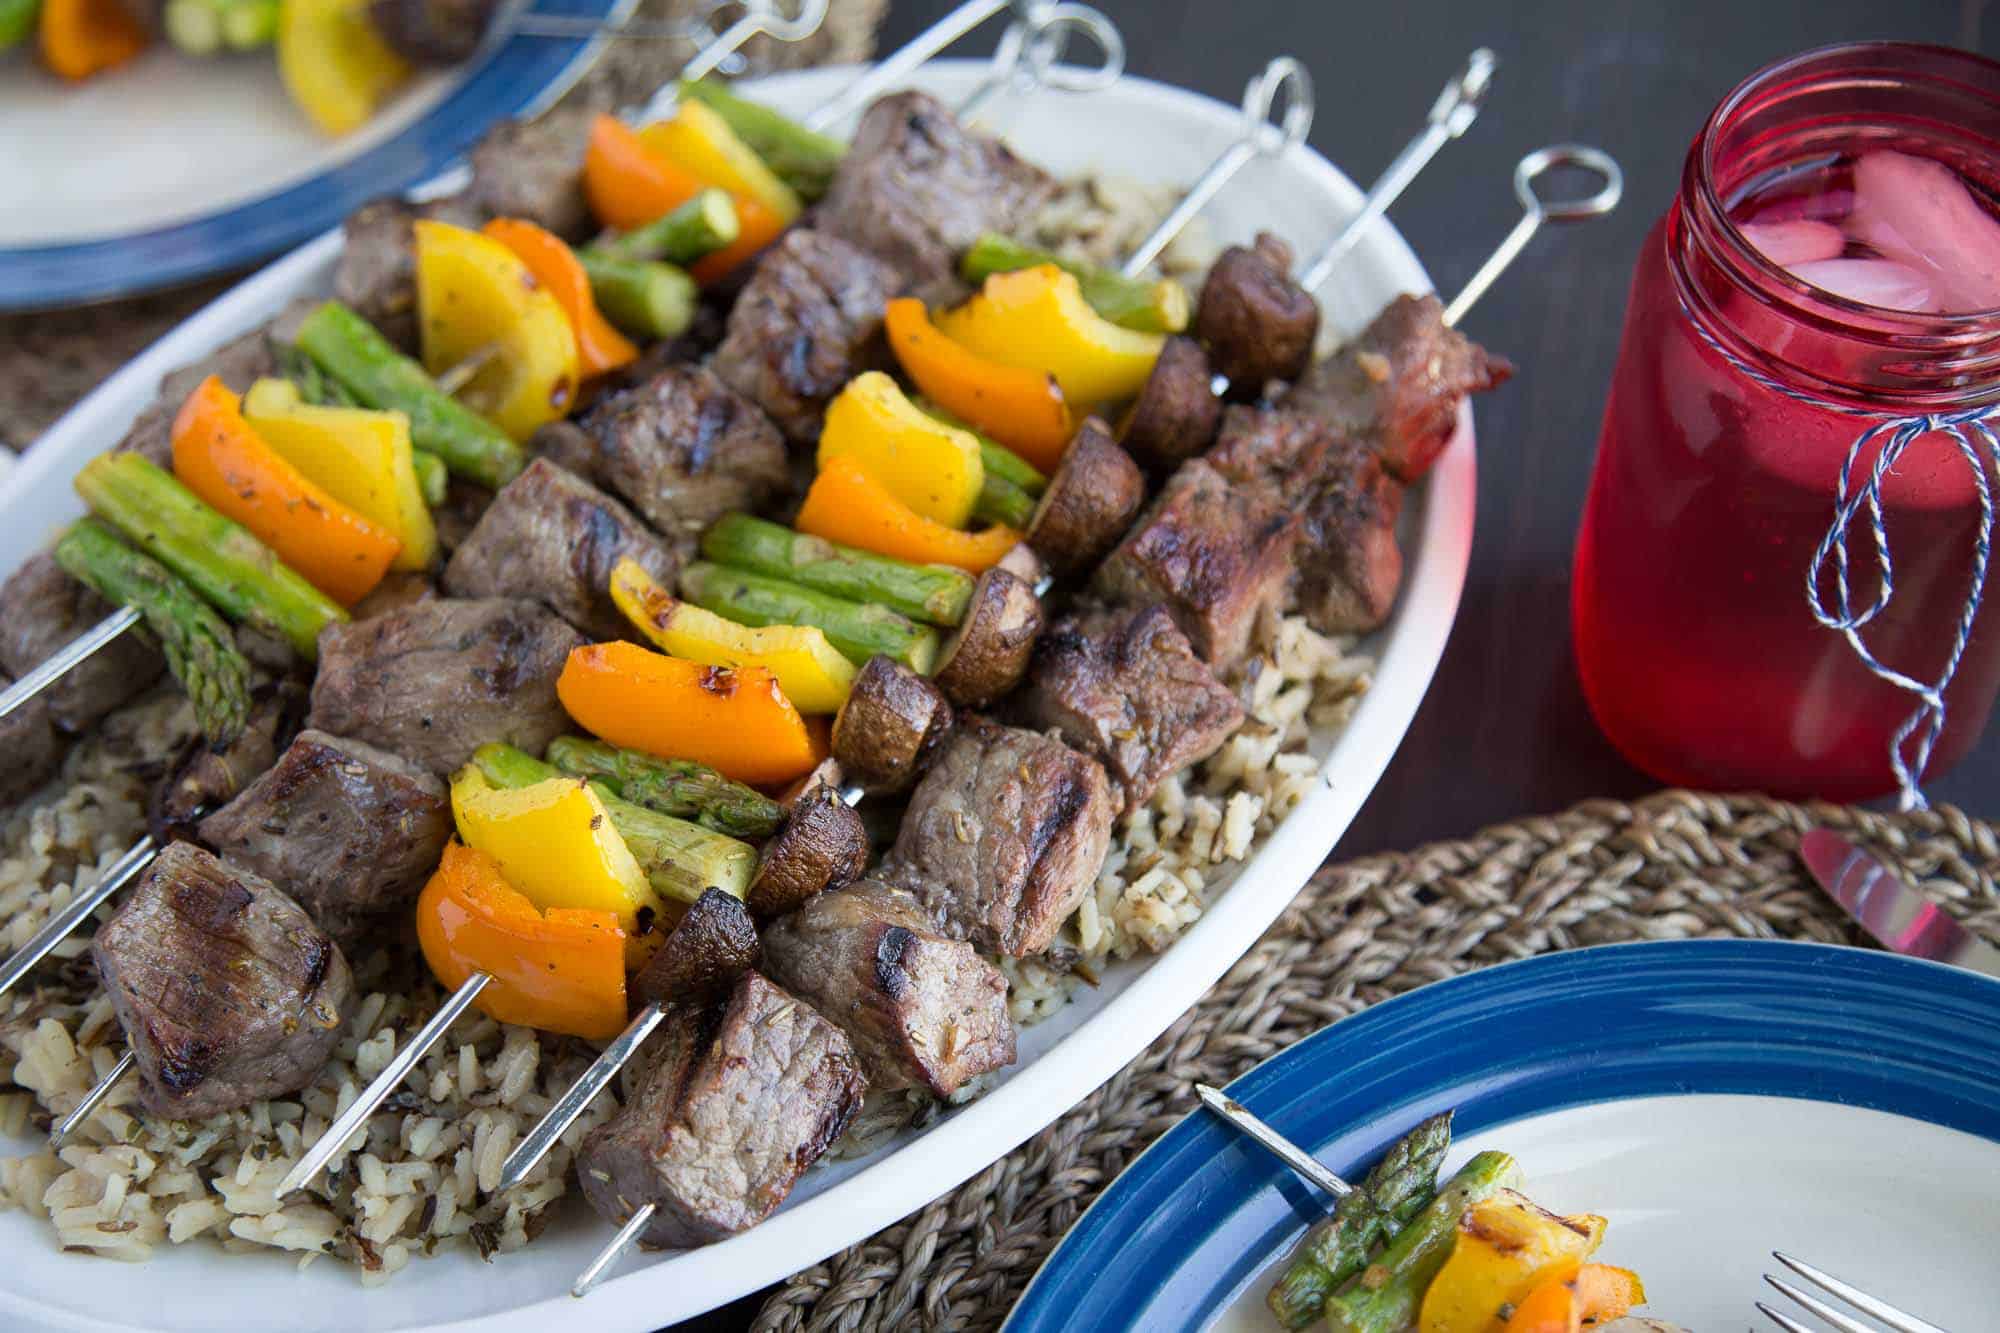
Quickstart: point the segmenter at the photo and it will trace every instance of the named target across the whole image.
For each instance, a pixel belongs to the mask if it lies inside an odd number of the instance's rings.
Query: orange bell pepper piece
[[[557,684],[559,698],[576,723],[611,744],[663,757],[696,761],[749,785],[784,783],[812,769],[821,757],[800,714],[778,687],[775,674],[762,667],[719,668],[667,656],[625,641],[581,646],[570,653]]]
[[[998,563],[1022,538],[1021,532],[997,523],[977,532],[966,532],[941,525],[910,508],[852,458],[835,456],[822,465],[795,520],[796,531],[908,562],[946,564],[977,574]]]
[[[38,33],[41,56],[49,69],[65,79],[80,80],[133,59],[151,42],[149,33],[119,0],[42,0]]]
[[[1603,1265],[1585,1264],[1536,1288],[1504,1323],[1505,1333],[1581,1333],[1582,1328],[1622,1317],[1646,1299],[1639,1277],[1628,1270]]]
[[[477,970],[493,976],[474,1001],[481,1011],[498,1020],[592,1040],[605,1040],[619,1033],[626,1022],[625,935],[611,911],[554,908],[544,913],[505,881],[494,859],[453,839],[417,902],[418,941],[428,965],[443,985],[455,989]]]
[[[964,348],[935,327],[920,299],[900,298],[889,302],[884,312],[888,340],[903,368],[927,398],[1017,453],[1044,472],[1054,472],[1074,432],[1071,415],[1054,377],[1042,372],[1001,365]]]
[[[171,432],[174,473],[179,480],[214,509],[241,524],[273,550],[284,563],[343,606],[351,606],[374,588],[402,548],[399,539],[315,485],[259,437],[242,416],[239,399],[218,377],[210,376],[184,401]]]
[[[585,156],[584,183],[586,198],[600,223],[624,231],[659,218],[713,185],[652,149],[637,132],[610,115],[598,115],[593,122]],[[786,223],[771,208],[750,196],[731,193],[739,221],[739,237],[732,244],[701,259],[689,269],[698,282],[713,283],[770,244],[784,231]]]
[[[588,380],[637,360],[640,349],[607,321],[596,306],[585,270],[569,246],[558,237],[530,221],[512,218],[495,218],[484,225],[482,233],[504,245],[524,263],[539,285],[552,294],[569,318],[576,339],[580,376]]]

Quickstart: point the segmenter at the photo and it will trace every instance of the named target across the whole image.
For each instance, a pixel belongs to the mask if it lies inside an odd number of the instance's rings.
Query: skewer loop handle
[[[1557,144],[1534,150],[1522,158],[1514,171],[1514,189],[1523,209],[1523,216],[1448,306],[1441,319],[1448,328],[1458,322],[1515,259],[1545,221],[1565,222],[1584,221],[1613,211],[1623,195],[1623,173],[1617,162],[1599,148],[1578,144]],[[1564,167],[1579,168],[1601,180],[1601,186],[1589,195],[1546,199],[1537,191],[1536,182],[1549,171]]]

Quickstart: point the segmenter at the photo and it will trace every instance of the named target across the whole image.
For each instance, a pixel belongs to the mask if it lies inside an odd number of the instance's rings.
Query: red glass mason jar
[[[1670,784],[1858,800],[1895,789],[1890,744],[1920,699],[1873,674],[1841,634],[1818,623],[1807,602],[1808,568],[1835,515],[1837,487],[1852,444],[1873,419],[1965,411],[2000,402],[2000,313],[1915,314],[1847,301],[1797,279],[1750,244],[1730,214],[1772,180],[1879,148],[1931,159],[1954,169],[1970,189],[2000,198],[2000,65],[1959,50],[1873,42],[1812,51],[1758,73],[1730,93],[1705,124],[1688,154],[1678,197],[1646,239],[1633,279],[1622,342],[1577,545],[1572,586],[1573,633],[1584,690],[1599,725],[1633,763]],[[1953,438],[1931,433],[1908,447],[1881,490],[1893,566],[1893,598],[1860,633],[1878,660],[1924,683],[1939,678],[1967,601],[1981,511],[1976,476]],[[1962,757],[1985,725],[2000,678],[2000,591],[1991,587],[1945,701],[1948,720],[1929,762],[1932,774]],[[1865,515],[1848,536],[1854,608],[1868,607],[1881,585]],[[1876,450],[1860,453],[1850,477],[1860,480]]]

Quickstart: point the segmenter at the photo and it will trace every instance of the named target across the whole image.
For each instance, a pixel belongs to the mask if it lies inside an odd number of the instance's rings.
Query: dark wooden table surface
[[[1672,197],[1689,140],[1724,92],[1762,64],[1813,45],[1872,38],[1923,40],[2000,53],[2000,29],[1980,0],[1413,0],[1373,5],[1324,0],[1094,0],[1125,32],[1130,71],[1235,102],[1245,81],[1271,56],[1287,51],[1308,62],[1318,87],[1312,146],[1365,184],[1417,127],[1434,94],[1473,47],[1487,44],[1501,57],[1495,87],[1480,121],[1413,186],[1391,215],[1443,291],[1456,290],[1517,217],[1509,176],[1519,156],[1542,143],[1576,139],[1608,149],[1626,168],[1626,201],[1611,219],[1545,233],[1465,322],[1468,333],[1522,363],[1519,379],[1478,403],[1479,513],[1467,589],[1445,658],[1398,756],[1337,850],[1344,857],[1469,833],[1482,825],[1599,796],[1633,797],[1657,785],[1624,762],[1593,725],[1576,680],[1567,621],[1570,559],[1637,245]],[[2000,729],[1993,729],[1959,770],[1931,784],[1932,797],[1990,814],[2000,771]],[[894,0],[882,47],[892,48],[950,7],[948,0]],[[718,1331],[744,1328],[757,1307],[753,1299],[682,1327]],[[964,53],[990,48],[991,38],[964,43]]]

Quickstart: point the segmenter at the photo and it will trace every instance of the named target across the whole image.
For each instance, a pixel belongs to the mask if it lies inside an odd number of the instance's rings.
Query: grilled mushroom
[[[1118,541],[1145,502],[1145,482],[1141,472],[1100,421],[1093,417],[1083,422],[1035,510],[1026,535],[1030,545],[1058,576],[1093,567]]]
[[[1268,233],[1259,233],[1254,248],[1230,247],[1221,255],[1205,280],[1193,328],[1206,345],[1215,369],[1231,380],[1232,397],[1257,398],[1270,380],[1294,381],[1308,367],[1321,316],[1316,300],[1290,279],[1291,250],[1282,240]]]
[[[992,567],[979,576],[963,620],[942,649],[933,678],[952,703],[960,707],[982,707],[1011,691],[1024,675],[1044,621],[1043,609],[1032,588],[1006,571]]]
[[[948,733],[953,723],[953,707],[937,685],[886,655],[877,655],[863,665],[833,726],[832,751],[848,778],[872,796],[904,792],[914,783],[939,741]]]
[[[1120,441],[1135,459],[1165,472],[1206,449],[1217,433],[1222,407],[1212,388],[1214,373],[1207,354],[1193,338],[1177,335],[1168,338],[1124,424]]]
[[[748,908],[760,918],[771,919],[791,912],[818,893],[850,882],[865,870],[871,848],[862,821],[833,788],[822,784],[805,793],[794,803],[787,823],[762,849],[758,869],[747,893]]]
[[[371,25],[384,42],[406,59],[418,65],[450,65],[467,59],[478,47],[497,8],[497,0],[371,0],[366,9]]]
[[[1047,575],[1047,566],[1027,542],[1020,542],[1013,547],[1001,558],[996,567],[1012,574],[1031,587],[1037,587]]]
[[[758,964],[761,951],[755,924],[743,902],[723,890],[713,887],[705,889],[632,981],[631,991],[636,1003],[691,1001],[704,1004],[722,997],[733,987],[738,977]]]

